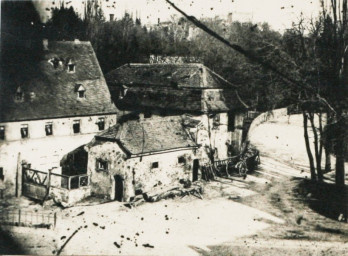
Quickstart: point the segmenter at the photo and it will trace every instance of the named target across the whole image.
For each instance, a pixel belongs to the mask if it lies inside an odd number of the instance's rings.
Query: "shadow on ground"
[[[298,192],[299,195],[305,197],[305,201],[312,210],[328,218],[338,221],[347,221],[348,207],[348,186],[336,186],[335,184],[321,183],[314,183],[309,180],[303,180],[298,187],[294,189],[294,192]]]
[[[4,232],[0,227],[0,255],[12,255],[17,254],[15,255],[21,254],[25,254],[25,252],[21,246],[15,242],[13,238],[6,232]]]

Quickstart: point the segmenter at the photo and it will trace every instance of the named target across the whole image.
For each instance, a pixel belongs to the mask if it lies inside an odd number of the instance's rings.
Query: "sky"
[[[233,21],[250,21],[255,23],[266,22],[270,24],[273,29],[280,31],[290,27],[293,21],[297,21],[302,12],[307,19],[317,15],[319,11],[319,0],[172,0],[175,4],[189,14],[198,18],[219,16],[223,18],[227,17],[228,13],[232,13]],[[161,21],[169,21],[172,15],[181,16],[163,0],[101,0],[104,12],[107,18],[112,13],[117,18],[121,18],[126,11],[130,13],[135,17],[141,18],[143,24],[153,24],[158,22],[158,18]],[[79,13],[83,13],[84,4],[86,0],[34,0],[35,5],[39,11],[43,21],[47,20],[49,16],[51,7],[59,6],[59,2],[65,2],[66,6],[73,6]]]

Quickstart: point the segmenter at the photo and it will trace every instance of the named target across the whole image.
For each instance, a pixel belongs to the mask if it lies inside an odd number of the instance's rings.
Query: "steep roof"
[[[106,77],[112,96],[118,108],[128,110],[142,110],[145,108],[151,108],[173,110],[187,112],[207,112],[211,111],[218,112],[224,112],[229,110],[244,109],[249,108],[240,98],[234,85],[230,83],[217,74],[201,64],[193,63],[187,64],[131,64],[122,66],[108,73]],[[213,97],[208,96],[215,94]]]
[[[107,86],[94,51],[90,42],[70,41],[48,42],[48,50],[43,51],[41,59],[32,63],[24,63],[20,70],[16,70],[15,75],[6,77],[3,81],[3,85],[0,94],[0,121],[4,122],[53,118],[79,116],[99,114],[116,113],[117,110],[111,100],[111,96]],[[78,92],[80,88],[84,88],[84,97],[78,99]],[[22,99],[14,99],[17,91],[23,92]],[[75,65],[70,67],[72,72],[69,72],[69,65]]]
[[[101,133],[96,136],[96,139],[115,141],[117,141],[121,147],[130,155],[134,155],[138,156],[149,153],[153,153],[171,150],[184,149],[196,147],[198,146],[188,135],[177,118],[163,118],[159,120],[141,120],[143,121],[135,120],[130,120],[120,124],[118,124]]]
[[[187,88],[206,88],[204,89],[213,88],[235,88],[235,86],[230,83],[219,75],[202,64],[194,63],[187,63],[183,64],[126,64],[110,72],[105,76],[108,83],[117,85],[125,85],[129,87],[136,86],[155,86],[164,87]]]

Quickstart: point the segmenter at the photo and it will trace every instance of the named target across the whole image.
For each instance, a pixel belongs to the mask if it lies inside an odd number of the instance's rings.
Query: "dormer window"
[[[76,67],[75,63],[72,63],[74,62],[70,59],[67,65],[68,67],[68,73],[75,73],[75,65]]]
[[[78,97],[80,98],[84,98],[85,96],[85,91],[78,91]]]
[[[120,91],[119,98],[120,99],[122,99],[126,96],[128,89],[127,87],[123,85]]]
[[[24,93],[21,88],[20,86],[19,86],[16,91],[15,95],[15,99],[16,101],[20,101],[20,102],[24,100]]]
[[[85,93],[86,89],[82,86],[84,85],[78,84],[77,84],[75,88],[75,90],[77,93],[77,97],[78,99],[82,99],[85,98]]]

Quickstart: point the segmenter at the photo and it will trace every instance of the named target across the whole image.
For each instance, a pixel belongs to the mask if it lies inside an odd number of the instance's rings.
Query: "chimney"
[[[44,38],[42,42],[43,44],[43,49],[44,51],[48,51],[49,50],[48,45],[48,39]]]
[[[80,40],[78,39],[74,39],[74,43],[76,44],[80,44]]]
[[[228,13],[227,19],[228,23],[232,23],[233,20],[232,13]]]

